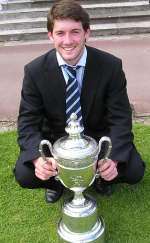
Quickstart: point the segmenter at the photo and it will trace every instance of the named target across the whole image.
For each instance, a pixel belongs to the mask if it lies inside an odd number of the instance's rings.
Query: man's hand
[[[57,164],[54,158],[50,157],[46,158],[46,161],[44,161],[42,157],[38,157],[40,158],[33,160],[33,163],[35,167],[35,174],[39,179],[44,180],[48,180],[50,177],[58,175],[57,174]]]
[[[102,178],[107,181],[110,181],[117,177],[118,173],[117,168],[117,162],[115,161],[110,160],[112,159],[102,160],[104,159],[98,161],[98,168],[101,178]]]

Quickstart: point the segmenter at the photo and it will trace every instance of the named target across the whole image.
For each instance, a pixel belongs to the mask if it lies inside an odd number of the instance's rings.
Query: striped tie
[[[77,118],[81,125],[82,125],[82,117],[80,101],[80,96],[78,84],[76,77],[76,69],[80,67],[81,66],[78,66],[75,68],[65,65],[65,69],[67,74],[68,74],[69,80],[68,78],[68,83],[66,89],[66,124],[67,122],[67,125],[70,120],[70,116],[73,112],[74,113],[77,115]]]

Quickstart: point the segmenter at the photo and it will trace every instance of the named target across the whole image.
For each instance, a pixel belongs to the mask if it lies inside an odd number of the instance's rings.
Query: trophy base
[[[96,223],[92,229],[90,231],[82,233],[76,233],[71,231],[63,224],[62,219],[60,222],[58,226],[58,233],[60,237],[59,239],[59,243],[82,243],[80,242],[89,243],[87,242],[94,243],[104,243],[105,241],[104,237],[105,235],[105,231],[104,233],[105,227],[103,218],[99,219],[98,219]]]
[[[58,228],[58,233],[60,238],[59,243],[92,243],[104,243],[104,236],[105,226],[104,221],[103,219],[98,217],[97,210],[96,200],[90,196],[89,195],[83,196],[82,191],[80,192],[76,192],[72,201],[65,203],[63,210],[62,218],[59,223]]]

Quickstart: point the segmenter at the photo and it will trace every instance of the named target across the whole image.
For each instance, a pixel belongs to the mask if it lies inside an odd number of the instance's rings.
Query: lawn
[[[57,232],[57,224],[61,216],[61,209],[64,199],[69,196],[66,192],[64,196],[58,203],[51,205],[46,205],[44,198],[44,190],[40,189],[33,190],[23,189],[16,183],[12,171],[13,167],[18,154],[18,148],[16,142],[16,132],[6,132],[4,133],[0,133],[0,243],[58,243]],[[92,189],[88,189],[88,193],[94,196],[97,200],[99,215],[102,215],[105,221],[106,227],[106,243],[150,243],[150,175],[149,171],[150,161],[150,126],[135,124],[134,127],[135,141],[136,145],[147,165],[145,176],[143,181],[137,185],[131,186],[120,184],[115,187],[115,192],[110,198],[102,197],[95,193]]]

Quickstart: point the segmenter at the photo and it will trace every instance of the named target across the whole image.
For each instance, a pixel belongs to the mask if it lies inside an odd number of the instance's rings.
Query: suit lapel
[[[65,112],[66,103],[65,99],[66,93],[66,83],[62,73],[61,69],[58,65],[58,63],[56,57],[56,52],[57,51],[53,50],[49,52],[46,63],[45,64],[45,78],[47,79],[47,83],[50,88],[49,95],[53,97],[54,102],[55,106],[54,109],[57,109],[58,114],[62,114],[60,115],[63,116],[64,125],[65,121],[66,117],[65,118],[66,110]],[[99,63],[95,60],[95,55],[90,47],[87,47],[87,59],[84,73],[83,82],[81,93],[81,103],[82,109],[83,119],[85,122],[91,110],[94,100],[96,93],[97,88],[100,78],[100,67]]]
[[[61,69],[58,64],[56,57],[56,53],[55,49],[50,52],[49,52],[47,60],[45,66],[45,72],[48,85],[50,86],[50,90],[51,90],[49,95],[52,97],[55,104],[53,108],[53,109],[57,109],[57,113],[62,115],[63,117],[64,123],[65,121],[65,103],[66,87],[66,83],[62,73]]]
[[[95,56],[89,47],[87,47],[87,61],[86,63],[84,75],[82,88],[81,95],[81,101],[82,107],[83,119],[85,122],[92,106],[96,93],[98,82],[99,84],[100,76],[100,67],[96,61],[95,58]]]

